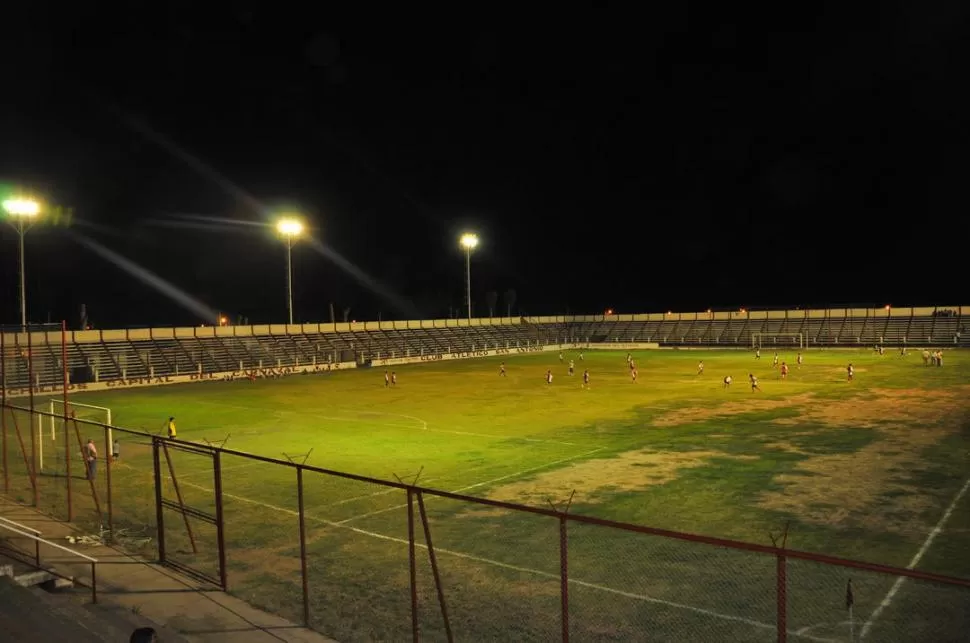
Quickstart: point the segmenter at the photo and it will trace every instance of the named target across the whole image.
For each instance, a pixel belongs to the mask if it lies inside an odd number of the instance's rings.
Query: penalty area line
[[[683,610],[722,620],[737,622],[761,629],[770,630],[776,629],[776,624],[763,622],[748,618],[719,612],[702,608],[617,589],[596,583],[571,578],[567,581],[573,585],[641,601]],[[531,568],[507,563],[440,547],[435,547],[434,552],[462,559],[560,581],[561,575]],[[307,513],[305,518],[323,525],[347,530],[362,535],[390,542],[406,545],[410,544],[408,540],[386,535],[313,516]],[[299,512],[259,501],[253,499],[224,492],[224,496],[239,501],[263,507],[293,516],[299,516]],[[819,643],[837,643],[834,639],[822,638],[790,631],[790,635]],[[204,486],[187,482],[184,484],[209,492],[214,491]],[[416,547],[427,549],[427,544],[415,542]]]
[[[970,487],[970,479],[969,477],[956,495],[938,522],[907,566],[906,570],[913,570],[917,566],[936,538],[943,530],[950,517],[962,498]],[[885,609],[889,606],[903,584],[907,577],[899,575],[885,597],[866,621],[860,633],[859,640],[864,639],[868,634],[873,624]]]

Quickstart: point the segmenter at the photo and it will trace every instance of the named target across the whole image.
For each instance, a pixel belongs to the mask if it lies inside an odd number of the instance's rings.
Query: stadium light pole
[[[286,239],[287,257],[287,297],[288,319],[289,326],[293,324],[293,299],[292,276],[292,249],[293,241],[301,235],[304,229],[303,225],[299,220],[292,218],[282,218],[277,223],[277,231]]]
[[[17,232],[19,239],[19,277],[21,328],[25,330],[27,325],[26,304],[25,273],[25,235],[40,214],[40,205],[37,201],[27,198],[14,198],[3,201],[2,206],[8,217],[8,221]]]
[[[471,251],[476,248],[479,242],[477,235],[470,233],[464,233],[460,239],[460,244],[465,251],[466,265],[466,291],[467,311],[468,319],[472,319],[471,279],[470,264]]]

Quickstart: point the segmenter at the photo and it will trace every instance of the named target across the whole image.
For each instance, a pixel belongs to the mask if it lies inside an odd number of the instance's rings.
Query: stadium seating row
[[[99,341],[75,341],[70,334],[65,349],[71,382],[104,381],[165,376],[318,365],[333,362],[364,362],[375,359],[518,347],[538,344],[655,342],[663,346],[761,347],[898,345],[923,346],[970,346],[970,335],[960,314],[916,316],[789,318],[685,319],[679,318],[632,321],[605,316],[592,321],[535,322],[525,318],[493,324],[422,328],[380,328],[362,331],[323,331],[317,325],[314,332],[217,336],[182,336],[106,339],[104,333]],[[34,341],[31,347],[32,364],[28,365],[24,334],[6,333],[3,378],[6,388],[26,387],[32,371],[35,386],[58,385],[62,378],[60,333],[49,333],[47,341]]]

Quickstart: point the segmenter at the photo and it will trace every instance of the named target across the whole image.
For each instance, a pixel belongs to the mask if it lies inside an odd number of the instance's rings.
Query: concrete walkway
[[[98,603],[114,604],[141,615],[160,626],[161,641],[165,641],[164,630],[176,631],[187,641],[205,643],[254,642],[334,643],[331,639],[253,607],[241,600],[222,592],[204,588],[198,583],[171,570],[127,554],[113,547],[76,545],[67,544],[67,536],[80,535],[70,524],[61,522],[34,510],[0,498],[0,516],[40,531],[44,539],[60,544],[97,559]],[[67,554],[52,547],[41,546],[42,565],[87,581],[90,577],[90,564],[79,564]],[[0,537],[33,556],[33,543],[1,529]]]

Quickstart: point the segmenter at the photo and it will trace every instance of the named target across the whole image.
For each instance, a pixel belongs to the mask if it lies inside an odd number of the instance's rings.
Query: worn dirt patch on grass
[[[718,457],[739,460],[756,460],[756,456],[738,456],[715,451],[663,452],[642,450],[623,453],[611,459],[598,459],[578,463],[559,469],[543,473],[530,479],[504,485],[491,491],[487,497],[496,500],[546,506],[549,500],[556,502],[566,500],[575,489],[574,502],[591,502],[600,491],[634,491],[676,480],[679,470],[705,466],[711,458]]]
[[[898,533],[925,532],[925,526],[914,520],[922,512],[936,506],[937,502],[930,493],[907,482],[907,474],[923,470],[922,452],[958,429],[970,405],[966,400],[970,385],[943,390],[907,390],[869,389],[865,398],[820,401],[805,408],[802,417],[775,420],[776,424],[818,423],[835,427],[868,428],[878,433],[877,440],[855,452],[812,456],[797,464],[796,473],[777,476],[774,481],[784,485],[784,490],[763,492],[759,502],[760,507],[795,514],[802,520],[816,524],[860,527]],[[790,451],[799,452],[797,447],[788,444]],[[784,441],[774,445],[784,448]],[[798,473],[815,474],[807,477]]]
[[[767,399],[759,397],[754,393],[752,397],[742,401],[732,401],[712,406],[686,407],[672,410],[651,420],[651,425],[658,427],[669,427],[694,422],[701,422],[720,417],[727,417],[745,413],[752,413],[794,407],[800,407],[811,401],[814,396],[810,393],[803,394],[783,399]],[[736,383],[740,386],[748,386],[747,381]]]

